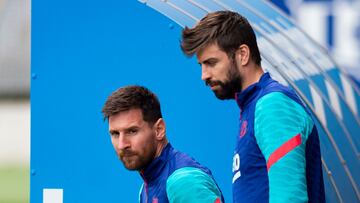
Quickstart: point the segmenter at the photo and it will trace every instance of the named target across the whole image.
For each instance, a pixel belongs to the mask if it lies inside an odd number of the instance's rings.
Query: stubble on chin
[[[134,157],[134,155],[131,157],[121,157],[120,159],[126,169],[133,171],[137,170],[138,171],[142,169],[143,167],[141,163],[141,161],[139,161],[137,157]]]

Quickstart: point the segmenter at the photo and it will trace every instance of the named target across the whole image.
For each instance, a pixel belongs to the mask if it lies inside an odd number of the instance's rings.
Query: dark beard
[[[125,164],[124,160],[122,158],[121,160],[123,163],[125,168],[131,171],[140,171],[145,169],[155,158],[156,149],[152,150],[151,150],[147,156],[140,156],[136,154],[136,158],[133,164],[129,165]]]
[[[132,164],[128,165],[127,165],[123,159],[123,157],[120,157],[120,159],[123,163],[125,168],[131,171],[140,171],[146,169],[147,166],[155,159],[156,151],[157,150],[155,141],[154,139],[154,143],[151,144],[153,145],[147,146],[147,150],[149,150],[144,154],[140,155],[137,153],[131,150],[125,150],[123,154],[125,156],[133,155],[136,157]]]
[[[228,81],[224,82],[220,81],[206,81],[206,85],[208,85],[212,83],[214,83],[222,87],[218,90],[213,92],[218,99],[222,100],[226,100],[233,99],[235,98],[235,93],[240,92],[242,87],[241,85],[242,79],[238,70],[237,65],[235,61],[233,61],[227,73],[227,75]]]

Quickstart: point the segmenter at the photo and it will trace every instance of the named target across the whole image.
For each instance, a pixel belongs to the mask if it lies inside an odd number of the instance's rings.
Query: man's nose
[[[118,142],[117,145],[118,149],[123,150],[130,147],[130,143],[129,141],[125,136],[121,135],[120,135],[117,141]]]
[[[203,65],[202,64],[201,71],[202,69],[201,75],[201,79],[204,81],[208,80],[209,78],[210,80],[210,73],[208,69],[208,68]]]

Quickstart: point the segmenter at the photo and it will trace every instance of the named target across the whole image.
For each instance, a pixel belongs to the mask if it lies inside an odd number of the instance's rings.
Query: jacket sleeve
[[[275,203],[290,202],[295,203],[308,201],[306,178],[306,168],[305,151],[306,141],[314,125],[310,117],[302,106],[284,94],[279,92],[274,92],[264,96],[258,100],[255,109],[255,119],[254,128],[256,140],[259,147],[266,160],[269,182],[269,203]]]
[[[207,174],[199,169],[191,167],[185,167],[174,171],[172,175],[168,179],[166,185],[166,189],[168,198],[170,203],[186,203],[190,202],[203,203],[220,203],[221,197],[221,193],[218,188],[213,179]]]

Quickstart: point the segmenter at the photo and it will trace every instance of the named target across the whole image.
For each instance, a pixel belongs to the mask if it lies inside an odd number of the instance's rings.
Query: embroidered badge
[[[242,122],[240,133],[240,138],[241,138],[246,134],[247,130],[247,124],[248,124],[247,120],[246,120]]]

